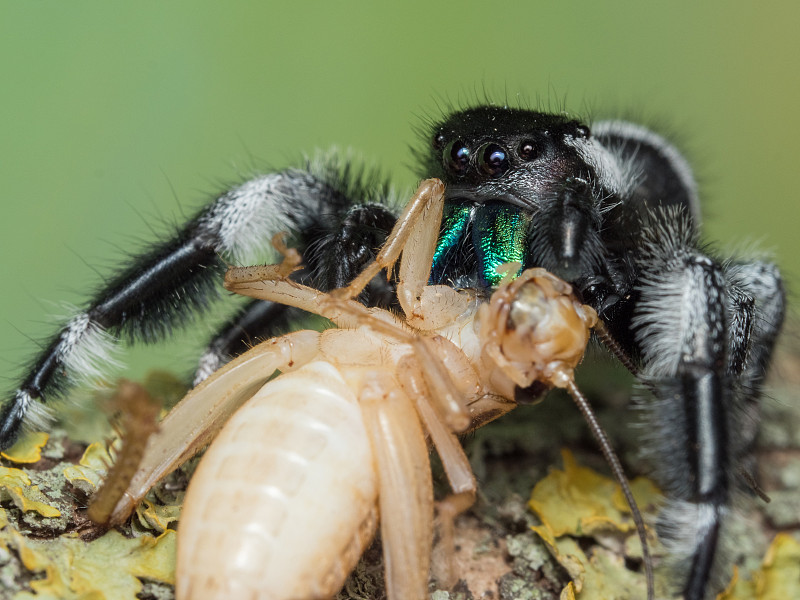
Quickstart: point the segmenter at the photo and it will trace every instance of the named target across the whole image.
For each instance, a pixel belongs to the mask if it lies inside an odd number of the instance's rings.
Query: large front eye
[[[493,178],[498,178],[504,175],[510,169],[510,163],[507,151],[502,147],[495,143],[487,143],[480,149],[480,167],[482,172]]]
[[[470,150],[462,140],[455,140],[446,146],[443,153],[443,158],[445,166],[454,174],[459,175],[465,174],[469,165],[470,155]]]

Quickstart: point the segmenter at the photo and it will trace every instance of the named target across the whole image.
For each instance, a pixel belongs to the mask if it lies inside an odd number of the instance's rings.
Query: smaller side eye
[[[432,139],[432,145],[435,150],[441,150],[444,146],[446,138],[445,134],[441,132],[437,132]]]
[[[443,158],[445,166],[454,174],[459,175],[465,174],[469,165],[470,155],[470,150],[462,140],[455,140],[446,146],[443,153]]]
[[[582,138],[586,138],[590,137],[591,133],[589,127],[585,125],[579,125],[576,129],[576,133],[577,137]]]
[[[510,163],[507,151],[502,147],[495,143],[487,143],[480,149],[480,167],[483,173],[493,178],[498,178],[504,175],[510,169]]]
[[[535,144],[532,140],[523,140],[519,145],[518,150],[518,154],[523,161],[530,161],[536,158],[538,153],[537,152]]]

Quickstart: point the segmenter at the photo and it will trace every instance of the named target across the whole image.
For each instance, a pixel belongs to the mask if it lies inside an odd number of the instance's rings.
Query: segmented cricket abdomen
[[[190,484],[178,532],[177,597],[183,600],[244,598],[270,600],[332,597],[340,588],[374,534],[377,518],[377,480],[368,436],[357,399],[334,366],[326,362],[316,362],[269,382],[230,419],[201,463]]]

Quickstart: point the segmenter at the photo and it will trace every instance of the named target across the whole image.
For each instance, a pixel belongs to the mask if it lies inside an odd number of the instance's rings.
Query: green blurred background
[[[650,3],[514,2],[406,3],[182,1],[155,2],[1,2],[0,7],[0,182],[4,212],[0,222],[2,299],[0,354],[8,388],[38,339],[51,333],[50,315],[65,314],[62,303],[79,304],[122,255],[193,211],[214,193],[254,172],[286,166],[318,148],[352,148],[390,173],[398,186],[408,190],[416,183],[410,169],[415,124],[447,102],[465,105],[483,97],[569,109],[585,115],[630,117],[666,127],[689,156],[701,180],[706,211],[706,235],[728,249],[754,241],[775,254],[790,282],[798,273],[797,145],[800,132],[799,3],[690,2]],[[183,343],[133,354],[137,374],[149,365],[188,367],[194,351]]]

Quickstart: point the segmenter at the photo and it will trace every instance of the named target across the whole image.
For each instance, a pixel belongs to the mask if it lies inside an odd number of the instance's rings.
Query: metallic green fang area
[[[496,269],[504,263],[515,262],[521,263],[518,275],[526,261],[527,251],[526,239],[531,217],[519,208],[500,203],[483,205],[475,216],[473,228],[473,239],[480,267],[480,276],[483,282],[490,287],[496,287],[505,275]]]
[[[438,282],[439,273],[444,269],[448,257],[458,244],[463,243],[463,239],[470,216],[471,206],[466,204],[451,204],[445,206],[440,237],[433,258],[431,281]]]

